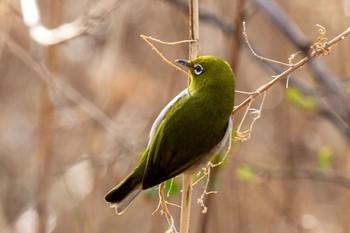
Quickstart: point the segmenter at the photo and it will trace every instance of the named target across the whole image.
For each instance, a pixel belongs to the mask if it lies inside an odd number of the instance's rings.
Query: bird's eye
[[[199,64],[198,64],[194,66],[194,73],[198,76],[204,71],[203,67]]]

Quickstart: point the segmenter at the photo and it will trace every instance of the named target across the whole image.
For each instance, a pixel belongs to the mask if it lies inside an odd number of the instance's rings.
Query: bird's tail
[[[117,186],[108,192],[106,196],[105,197],[105,201],[111,203],[111,207],[115,209],[117,214],[120,215],[124,213],[124,212],[137,195],[142,191],[141,183],[142,181],[142,175],[141,175],[134,172],[131,174],[126,178]]]

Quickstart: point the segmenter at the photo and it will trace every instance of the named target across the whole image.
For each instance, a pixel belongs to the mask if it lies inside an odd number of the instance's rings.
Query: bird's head
[[[200,56],[195,59],[189,61],[181,59],[176,60],[176,62],[189,68],[190,76],[190,84],[189,89],[194,92],[201,91],[228,90],[234,93],[235,83],[234,76],[231,68],[227,62],[223,60],[213,56]]]

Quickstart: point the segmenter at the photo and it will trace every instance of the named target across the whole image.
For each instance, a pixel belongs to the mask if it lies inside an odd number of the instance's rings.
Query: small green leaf
[[[323,170],[329,170],[332,164],[332,151],[331,147],[327,146],[325,146],[321,148],[318,153],[318,163],[319,167]]]
[[[316,110],[317,108],[317,104],[315,100],[312,97],[304,95],[296,88],[288,88],[286,94],[287,92],[287,99],[293,104],[298,107],[309,110]]]
[[[170,197],[174,196],[180,193],[180,189],[181,190],[179,182],[174,177],[172,185],[171,183],[171,179],[166,181],[165,184],[164,195],[166,196],[169,194]],[[146,194],[149,198],[154,199],[158,198],[159,196],[159,187],[157,186],[146,190]],[[170,192],[169,190],[170,188]]]
[[[234,139],[237,135],[238,137],[238,133],[236,129],[233,129],[231,132],[231,138],[233,138]]]
[[[180,193],[181,188],[179,183],[174,179],[173,178],[173,183],[171,180],[167,180],[166,182],[165,189],[166,194],[169,194],[169,196],[173,196],[179,193]]]
[[[236,173],[239,179],[243,181],[252,181],[255,177],[254,171],[252,170],[250,166],[246,165],[244,165],[240,166],[237,170]]]
[[[221,169],[226,167],[228,163],[227,154],[225,154],[229,152],[224,152],[226,153],[220,153],[212,158],[210,162],[214,165],[218,165],[220,166],[215,166],[214,170],[215,169]]]

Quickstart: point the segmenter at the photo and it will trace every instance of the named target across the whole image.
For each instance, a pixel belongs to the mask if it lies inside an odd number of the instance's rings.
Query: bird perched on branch
[[[112,204],[118,214],[122,214],[126,209],[134,198],[143,190],[153,187],[184,172],[195,172],[205,165],[214,156],[224,149],[229,144],[232,127],[232,119],[231,115],[234,105],[235,79],[232,70],[227,62],[213,56],[202,56],[190,61],[180,59],[175,61],[189,69],[190,77],[190,83],[188,87],[180,93],[162,110],[152,126],[147,147],[142,155],[138,164],[134,170],[105,196],[105,200]]]

